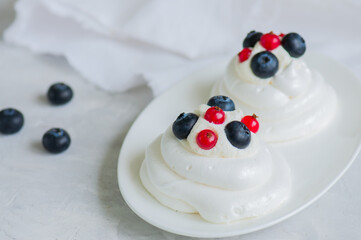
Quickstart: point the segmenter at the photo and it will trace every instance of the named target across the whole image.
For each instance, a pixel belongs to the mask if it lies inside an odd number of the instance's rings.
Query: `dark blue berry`
[[[253,30],[254,31],[249,32],[243,42],[243,48],[247,48],[254,47],[255,45],[260,39],[263,34],[261,32],[257,32]]]
[[[70,146],[71,140],[71,139],[68,133],[64,130],[60,128],[53,128],[49,130],[43,135],[42,141],[44,148],[48,151],[52,153],[60,153],[66,150]]]
[[[71,88],[67,85],[63,83],[57,83],[52,85],[51,85],[47,93],[47,96],[50,102],[55,105],[60,105],[64,104],[68,102],[72,99],[73,95],[73,92]]]
[[[237,148],[242,149],[246,148],[250,143],[251,139],[251,135],[250,131],[247,127],[246,125],[239,121],[233,121],[229,123],[225,126],[225,131],[227,138],[233,146]]]
[[[264,51],[258,53],[252,57],[251,64],[251,68],[253,72],[257,77],[262,78],[268,78],[273,76],[276,74],[279,65],[277,57],[272,53],[268,51]]]
[[[290,55],[291,56],[296,58],[300,57],[304,54],[306,50],[306,46],[305,41],[299,34],[295,33],[289,33],[283,37],[282,41],[282,45],[283,47]]]
[[[188,136],[194,125],[197,121],[198,120],[198,116],[196,114],[192,113],[181,113],[174,122],[172,126],[172,129],[175,136],[179,139],[186,139]]]
[[[17,132],[22,128],[24,123],[24,119],[23,114],[19,111],[15,109],[9,108],[8,108],[1,111],[0,112],[0,132],[4,134],[12,134]]]
[[[217,95],[219,96],[214,96],[208,100],[207,106],[208,105],[214,107],[216,106],[220,108],[224,111],[234,111],[235,109],[235,105],[233,101],[228,97],[227,96]]]

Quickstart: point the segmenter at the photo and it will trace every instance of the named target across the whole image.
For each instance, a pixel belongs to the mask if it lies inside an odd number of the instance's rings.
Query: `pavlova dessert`
[[[291,187],[290,171],[286,162],[281,156],[270,150],[267,146],[257,135],[259,125],[255,115],[244,115],[240,109],[236,109],[232,100],[224,96],[214,96],[205,104],[201,105],[194,113],[181,113],[173,124],[148,147],[140,171],[141,181],[150,194],[162,204],[176,211],[187,213],[199,213],[202,218],[213,223],[226,223],[237,220],[263,215],[275,209],[288,199]]]
[[[289,140],[309,135],[316,132],[326,126],[333,118],[337,109],[337,98],[334,90],[317,71],[310,69],[302,57],[306,50],[305,40],[297,33],[290,33],[277,35],[271,32],[266,34],[253,31],[248,34],[243,43],[243,50],[231,60],[227,68],[225,77],[214,85],[211,95],[223,94],[231,97],[243,109],[246,114],[257,112],[260,117],[262,126],[259,135],[268,142]]]

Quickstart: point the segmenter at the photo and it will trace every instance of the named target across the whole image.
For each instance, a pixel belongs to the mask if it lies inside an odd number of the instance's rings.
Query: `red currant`
[[[279,36],[276,35],[271,32],[272,33],[264,34],[260,39],[260,43],[265,49],[270,51],[278,47],[281,43]]]
[[[225,120],[225,115],[224,111],[220,108],[216,106],[214,107],[210,107],[206,112],[204,116],[205,119],[210,122],[216,124],[222,124]]]
[[[257,132],[259,128],[259,122],[255,119],[258,117],[254,114],[251,116],[249,116],[249,115],[242,118],[241,122],[245,124],[250,131],[254,133],[258,133]]]
[[[205,129],[198,133],[196,140],[199,147],[205,150],[209,150],[213,148],[216,144],[218,139],[217,135],[211,130],[209,129]]]
[[[248,48],[244,48],[238,55],[239,61],[241,63],[247,60],[250,56],[252,51],[250,51],[252,50]]]
[[[280,33],[279,36],[279,38],[282,38],[286,35],[284,33]]]

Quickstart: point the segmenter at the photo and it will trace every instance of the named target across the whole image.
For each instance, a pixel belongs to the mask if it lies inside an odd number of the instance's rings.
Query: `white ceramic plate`
[[[351,164],[360,150],[361,134],[361,109],[358,105],[361,101],[361,82],[346,68],[333,60],[323,56],[315,55],[309,55],[305,57],[310,67],[317,69],[334,88],[338,96],[340,109],[336,118],[326,129],[311,137],[287,143],[272,145],[283,153],[287,159],[291,168],[293,179],[293,190],[289,201],[273,212],[265,216],[228,224],[212,224],[201,219],[199,215],[176,212],[162,205],[157,201],[145,190],[140,181],[139,170],[144,157],[144,153],[147,146],[172,123],[181,112],[192,112],[200,103],[206,103],[213,83],[224,74],[226,63],[214,65],[193,74],[150,103],[134,123],[125,139],[120,153],[118,167],[118,179],[121,192],[125,200],[131,209],[144,220],[157,227],[170,232],[182,235],[196,237],[222,237],[238,235],[262,229],[275,224],[295,214],[312,203],[328,190],[343,174]]]

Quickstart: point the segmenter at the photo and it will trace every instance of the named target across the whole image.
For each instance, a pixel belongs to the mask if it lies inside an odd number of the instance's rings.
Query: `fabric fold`
[[[359,5],[353,1],[329,1],[327,10],[321,3],[307,0],[301,2],[281,0],[269,2],[258,0],[201,0],[197,1],[137,0],[88,0],[86,4],[81,0],[19,0],[16,4],[16,18],[12,25],[5,31],[4,38],[6,42],[26,47],[36,53],[57,55],[65,57],[71,66],[86,79],[107,91],[120,92],[147,82],[156,96],[180,79],[193,71],[195,66],[205,66],[210,59],[214,60],[217,56],[234,54],[241,50],[243,39],[248,32],[255,29],[263,32],[274,31],[299,31],[308,40],[308,46],[319,46],[321,51],[340,60],[349,61],[350,49],[353,53],[361,51],[361,47],[357,44],[361,38],[361,33],[355,32],[357,20],[361,20],[358,14]],[[306,21],[318,19],[321,14],[324,21],[313,21],[314,26],[310,26]],[[340,43],[347,44],[347,49],[333,48]],[[344,36],[354,37],[346,41]],[[322,22],[328,23],[324,28]],[[331,51],[328,45],[336,51]],[[323,36],[328,36],[327,41]],[[341,18],[336,16],[348,16]]]

